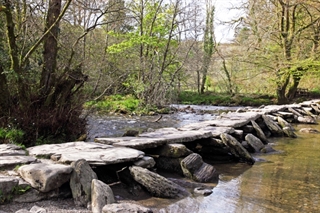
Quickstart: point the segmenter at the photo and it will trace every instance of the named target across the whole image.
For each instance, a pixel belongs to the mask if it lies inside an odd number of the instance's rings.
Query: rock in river
[[[185,196],[188,196],[189,194],[185,189],[171,181],[160,175],[143,168],[135,166],[133,166],[129,168],[131,174],[135,180],[136,181],[142,185],[153,195],[157,197],[168,198],[177,198]]]

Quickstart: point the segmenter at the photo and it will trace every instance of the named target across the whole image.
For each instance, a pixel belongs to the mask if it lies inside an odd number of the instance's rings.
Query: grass
[[[231,96],[231,95],[223,93],[219,93],[207,92],[203,94],[198,94],[197,92],[189,91],[185,91],[181,92],[178,98],[178,102],[182,104],[191,104],[202,105],[233,106],[241,106],[239,105],[246,106],[257,106],[271,104],[275,104],[276,100],[277,99],[273,96],[269,95],[255,94],[239,94]]]

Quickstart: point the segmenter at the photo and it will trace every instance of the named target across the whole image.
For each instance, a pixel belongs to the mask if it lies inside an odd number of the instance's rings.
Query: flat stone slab
[[[26,151],[24,150],[20,147],[16,145],[12,144],[0,144],[0,156],[18,156],[16,155],[22,156],[26,155]]]
[[[241,113],[235,112],[230,113],[224,114],[218,117],[214,120],[201,122],[190,124],[179,128],[179,130],[191,130],[202,129],[209,126],[223,127],[227,127],[238,128],[243,126],[247,124],[253,120],[255,120],[262,116],[260,115],[262,114],[255,112],[245,112]]]
[[[90,142],[69,142],[62,144],[56,144],[42,145],[28,148],[29,154],[33,156],[44,157],[53,159],[61,163],[69,163],[74,162],[81,159],[85,159],[90,165],[104,165],[115,164],[125,162],[136,161],[144,156],[144,152],[137,150],[129,148],[123,147],[116,147],[109,145],[102,144]]]
[[[0,168],[15,167],[16,165],[29,164],[37,161],[38,160],[34,157],[30,156],[0,156]]]
[[[139,137],[128,137],[106,138],[101,138],[95,141],[102,143],[113,144],[113,146],[122,147],[128,147],[141,150],[149,148],[155,148],[166,144],[179,143],[191,142],[199,139],[203,139],[212,137],[211,131],[197,130],[181,131],[177,129],[173,128],[162,128],[152,132],[148,132],[140,134]]]

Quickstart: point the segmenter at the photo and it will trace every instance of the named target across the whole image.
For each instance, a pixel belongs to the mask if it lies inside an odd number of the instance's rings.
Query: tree
[[[2,94],[1,103],[1,113],[3,121],[1,127],[19,128],[25,132],[25,145],[29,146],[40,140],[46,140],[49,138],[59,140],[69,140],[73,139],[84,132],[85,128],[85,123],[83,119],[79,117],[82,111],[82,103],[79,99],[78,93],[85,80],[85,76],[81,73],[81,66],[71,66],[71,63],[67,64],[63,70],[57,69],[58,46],[60,29],[59,25],[72,0],[67,1],[62,5],[62,0],[50,0],[48,6],[44,5],[40,6],[41,2],[15,1],[6,0],[0,6],[6,28],[7,41],[1,49],[9,56],[10,64],[6,64],[4,60],[0,60],[1,73],[0,77]],[[34,23],[42,20],[42,10],[35,12],[36,8],[47,8],[45,24],[44,30],[39,28]],[[42,50],[43,54],[39,54]]]
[[[315,59],[317,48],[318,32],[317,32],[320,15],[319,6],[319,2],[313,1],[289,0],[274,0],[270,1],[261,0],[257,1],[249,1],[248,7],[248,16],[245,20],[246,24],[246,34],[249,38],[241,44],[248,46],[248,52],[251,52],[250,56],[257,55],[256,60],[251,60],[251,64],[257,65],[264,69],[274,72],[274,79],[276,83],[276,91],[279,103],[285,103],[293,98],[299,85],[301,79],[306,72],[314,70],[318,63]]]
[[[192,14],[187,15],[187,9],[190,9],[190,5],[184,5],[182,0],[171,1],[168,3],[165,1],[141,0],[139,1],[131,1],[126,5],[127,10],[126,15],[130,19],[125,22],[130,26],[128,31],[118,33],[114,31],[109,31],[109,39],[113,38],[114,43],[108,47],[108,55],[111,59],[115,59],[114,64],[120,64],[116,61],[120,59],[121,69],[129,71],[123,84],[127,89],[127,91],[133,94],[147,105],[164,105],[168,99],[168,95],[176,86],[177,77],[182,73],[182,66],[186,59],[185,55],[189,53],[188,48],[184,54],[180,54],[181,46],[179,45],[182,40],[181,32],[187,28],[187,22]]]
[[[212,56],[215,49],[214,26],[213,28],[214,22],[214,15],[215,9],[210,0],[206,0],[206,23],[204,33],[203,45],[204,53],[202,65],[200,73],[202,73],[202,79],[200,89],[197,90],[202,94],[204,93],[206,81],[207,81],[207,75],[210,63],[211,63]]]

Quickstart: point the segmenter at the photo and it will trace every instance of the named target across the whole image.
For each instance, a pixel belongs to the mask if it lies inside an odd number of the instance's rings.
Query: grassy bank
[[[203,94],[199,94],[196,92],[189,91],[185,91],[180,93],[178,97],[178,102],[181,104],[187,104],[204,105],[237,106],[257,106],[275,104],[276,102],[276,97],[271,95],[249,94],[237,94],[232,96],[228,94],[207,92]]]

